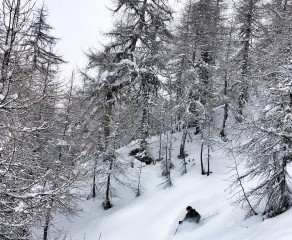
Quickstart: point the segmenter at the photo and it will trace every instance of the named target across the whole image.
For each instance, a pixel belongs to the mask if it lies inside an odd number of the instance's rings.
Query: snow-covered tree
[[[104,50],[98,53],[91,51],[88,55],[90,69],[95,69],[99,72],[97,78],[92,78],[91,84],[94,85],[93,95],[95,99],[91,105],[94,109],[94,104],[100,102],[100,114],[102,121],[102,126],[101,124],[103,147],[102,151],[104,156],[109,156],[108,161],[108,175],[105,196],[104,208],[107,209],[112,206],[110,196],[111,180],[113,176],[109,173],[113,171],[112,167],[116,166],[114,149],[118,147],[118,142],[122,135],[131,135],[129,128],[132,124],[139,126],[135,131],[135,137],[141,137],[140,148],[140,153],[144,158],[150,159],[147,144],[147,139],[149,135],[149,117],[151,105],[159,87],[158,72],[161,63],[159,59],[159,52],[163,51],[163,46],[170,35],[165,23],[171,20],[171,12],[164,1],[142,0],[144,1],[115,1],[114,12],[117,16],[117,21],[112,31],[107,34],[111,38],[111,42],[105,46]],[[117,116],[126,119],[134,121],[125,125],[121,122],[117,123]],[[127,116],[133,116],[132,119],[124,117],[127,113],[131,113]]]
[[[236,92],[238,100],[238,107],[237,105],[238,116],[237,117],[238,121],[242,121],[243,115],[244,106],[248,100],[248,90],[249,86],[253,84],[253,73],[252,69],[253,63],[253,56],[255,53],[253,46],[256,39],[262,31],[261,26],[261,20],[262,20],[260,15],[261,11],[261,2],[258,0],[241,0],[236,8],[237,12],[237,19],[239,31],[238,32],[239,48],[237,51],[237,57],[236,61],[238,65],[238,69],[239,73],[236,77],[235,81],[232,83]]]
[[[244,203],[250,210],[248,214],[254,214],[254,210],[263,212],[266,217],[274,217],[286,211],[291,205],[291,190],[289,186],[290,177],[287,170],[292,158],[292,147],[291,134],[292,118],[291,111],[292,103],[291,80],[292,73],[291,56],[291,21],[291,4],[287,5],[286,1],[279,3],[277,0],[277,4],[269,6],[269,16],[271,20],[267,26],[268,31],[266,36],[258,45],[262,53],[258,56],[256,68],[259,79],[262,84],[260,90],[261,103],[262,109],[254,119],[247,124],[245,133],[246,139],[239,147],[238,151],[244,156],[246,161],[242,162],[245,167],[245,172],[238,176],[237,181],[256,180],[256,183],[254,183],[245,190],[245,196],[238,200]],[[249,203],[245,200],[249,199]]]
[[[53,212],[73,213],[71,206],[72,193],[68,190],[78,174],[73,172],[76,153],[70,150],[67,144],[61,157],[60,150],[60,145],[64,145],[65,140],[59,137],[60,129],[64,131],[64,126],[59,121],[63,117],[57,106],[62,105],[60,92],[55,76],[57,66],[64,61],[54,54],[55,37],[50,37],[49,32],[50,27],[45,22],[43,10],[37,11],[34,21],[32,15],[34,10],[32,1],[6,0],[1,3],[0,20],[1,24],[0,39],[0,76],[1,80],[0,89],[1,98],[0,102],[0,117],[1,133],[0,142],[1,146],[0,161],[0,179],[1,183],[0,198],[0,239],[33,239],[32,228],[42,228],[44,232],[44,239],[47,239],[47,232]],[[37,22],[39,23],[37,32],[31,27]],[[42,51],[37,50],[42,45]],[[68,154],[67,159],[63,156]]]
[[[223,22],[222,13],[225,5],[220,1],[201,1],[193,2],[189,1],[185,6],[180,23],[177,28],[176,33],[177,37],[172,47],[173,49],[169,64],[169,71],[172,88],[176,90],[176,100],[175,107],[177,110],[177,124],[179,128],[183,130],[179,157],[183,159],[183,164],[185,164],[185,156],[184,147],[188,127],[195,127],[196,134],[201,133],[203,142],[202,147],[206,146],[210,146],[210,134],[211,128],[215,125],[212,121],[213,112],[213,108],[219,105],[217,94],[217,90],[215,90],[216,82],[219,78],[215,78],[219,60],[218,56],[221,51],[220,41],[222,41]],[[206,173],[202,165],[202,174]]]

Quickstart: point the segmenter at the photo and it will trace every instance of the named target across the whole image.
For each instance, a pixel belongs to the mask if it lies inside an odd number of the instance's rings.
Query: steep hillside
[[[262,221],[261,215],[244,220],[245,213],[242,209],[231,206],[230,195],[228,188],[228,166],[230,161],[219,148],[213,151],[211,166],[213,172],[209,177],[200,175],[199,155],[200,151],[199,143],[193,135],[193,141],[189,137],[186,150],[189,155],[188,173],[182,176],[180,173],[181,161],[175,157],[179,154],[176,150],[173,151],[173,162],[175,166],[172,171],[173,187],[164,189],[162,185],[161,168],[160,163],[143,167],[142,174],[142,184],[145,189],[144,194],[136,199],[127,189],[118,189],[117,193],[119,197],[115,199],[113,208],[105,211],[101,208],[101,200],[92,200],[84,201],[82,206],[84,210],[80,217],[72,221],[59,219],[55,222],[55,226],[67,233],[68,239],[77,240],[169,240],[173,239],[178,240],[286,240],[292,239],[291,221],[292,215],[291,210],[275,218]],[[186,213],[185,208],[189,205],[193,206],[202,215],[202,219],[207,218],[197,225],[186,223],[180,226],[176,234],[175,233],[178,223]],[[126,161],[133,161],[128,155],[130,149],[134,148],[135,144],[119,149],[122,158]],[[158,139],[153,137],[150,146],[153,156],[157,155],[158,147]],[[173,149],[179,149],[180,139],[180,134],[174,134],[175,141]],[[58,236],[57,231],[52,236]]]

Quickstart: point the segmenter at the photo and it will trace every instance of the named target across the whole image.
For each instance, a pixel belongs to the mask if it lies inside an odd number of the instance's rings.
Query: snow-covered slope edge
[[[229,161],[224,155],[222,150],[215,150],[212,154],[212,167],[213,172],[209,177],[200,175],[199,166],[199,145],[197,141],[188,141],[186,148],[190,162],[187,175],[181,176],[179,170],[181,163],[176,157],[178,154],[177,150],[180,142],[180,133],[174,135],[175,140],[173,148],[173,161],[175,165],[172,175],[174,186],[166,189],[158,184],[162,183],[160,164],[153,165],[144,167],[142,173],[142,184],[145,189],[144,194],[136,199],[125,190],[118,191],[121,198],[115,200],[114,207],[106,211],[101,208],[101,201],[97,200],[84,201],[83,205],[84,211],[79,218],[72,222],[60,219],[54,224],[67,233],[68,239],[77,240],[166,240],[178,240],[288,240],[292,239],[292,231],[291,227],[292,215],[291,210],[275,218],[262,221],[260,215],[244,220],[245,211],[230,205],[230,196],[227,190],[228,184],[226,172]],[[215,216],[203,221],[199,225],[183,224],[174,236],[178,221],[182,219],[185,214],[185,207],[191,204],[204,218],[214,214]],[[157,154],[157,138],[152,138],[150,146],[153,155]],[[128,159],[129,147],[124,147],[118,151],[124,159]]]

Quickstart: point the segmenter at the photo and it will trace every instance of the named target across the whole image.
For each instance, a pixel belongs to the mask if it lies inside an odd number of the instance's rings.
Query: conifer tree
[[[117,128],[113,128],[115,115],[119,113],[113,111],[124,105],[126,93],[135,104],[130,107],[136,106],[136,116],[138,116],[140,126],[136,134],[141,138],[140,147],[140,151],[142,158],[148,161],[149,155],[147,144],[147,139],[149,135],[149,117],[151,104],[149,103],[155,95],[159,86],[157,71],[159,67],[159,52],[163,50],[164,42],[171,36],[166,27],[166,22],[170,21],[171,17],[171,13],[164,1],[143,0],[134,2],[129,0],[123,1],[115,1],[114,13],[124,12],[121,18],[117,20],[113,30],[107,34],[112,40],[101,53],[96,53],[92,51],[88,54],[89,62],[89,68],[96,68],[99,72],[95,86],[97,97],[95,103],[101,100],[102,112],[102,121],[104,148],[102,152],[109,156],[108,161],[109,173],[113,171],[116,159],[114,149],[117,147],[116,140],[124,129]],[[104,208],[107,209],[112,206],[110,194],[112,174],[108,174],[105,195]]]
[[[239,50],[237,55],[238,69],[240,74],[236,76],[238,79],[233,84],[238,95],[238,104],[237,108],[238,114],[237,119],[240,123],[244,115],[243,114],[244,107],[248,99],[248,87],[252,84],[253,74],[252,68],[254,51],[253,50],[253,43],[260,34],[262,30],[261,28],[260,9],[260,1],[256,0],[241,0],[236,8],[237,10],[237,19],[239,26],[238,38],[239,40]]]
[[[40,23],[37,33],[33,31],[37,29],[31,27],[35,23],[32,17],[34,4],[30,1],[6,0],[1,4],[0,22],[4,24],[0,36],[0,55],[1,83],[0,90],[1,94],[0,115],[1,132],[0,179],[2,188],[0,194],[0,239],[32,239],[32,228],[44,228],[44,239],[47,239],[47,232],[53,212],[62,211],[69,213],[73,213],[69,203],[72,196],[68,190],[76,176],[73,172],[74,166],[67,161],[60,160],[57,153],[60,146],[57,130],[59,126],[56,120],[60,115],[56,108],[61,98],[55,77],[57,65],[64,61],[59,57],[55,58],[53,51],[55,43],[45,29],[50,29],[43,19],[36,17],[37,22]],[[75,156],[66,148],[71,155],[69,159],[75,160]],[[41,9],[36,16],[44,16]],[[43,47],[41,51],[36,50],[38,45]],[[51,204],[54,198],[54,206]]]
[[[178,117],[178,126],[182,126],[183,132],[179,157],[185,159],[184,147],[188,127],[195,127],[195,133],[202,135],[202,141],[209,144],[202,144],[202,148],[206,146],[210,147],[210,132],[213,125],[212,121],[213,111],[212,109],[219,106],[218,94],[215,90],[216,83],[220,78],[214,78],[219,60],[220,44],[223,27],[222,11],[225,5],[220,1],[209,1],[188,2],[182,16],[181,22],[177,29],[177,39],[173,47],[175,49],[172,53],[172,59],[169,63],[169,72],[173,83],[173,87],[177,89],[176,102],[176,106]],[[206,173],[202,165],[202,174]]]
[[[239,146],[239,151],[245,158],[245,172],[238,177],[242,181],[249,179],[258,179],[258,182],[246,191],[246,196],[238,200],[246,205],[248,196],[250,202],[247,206],[249,210],[248,215],[254,214],[254,210],[262,212],[264,216],[270,218],[278,215],[286,211],[291,205],[291,192],[289,188],[289,181],[290,177],[287,168],[289,163],[291,163],[291,132],[292,120],[291,109],[292,105],[291,82],[291,31],[287,31],[291,25],[291,5],[286,2],[273,1],[268,7],[267,15],[271,20],[265,28],[269,30],[257,45],[262,53],[258,56],[255,69],[261,83],[261,110],[258,116],[255,116],[246,127],[248,139],[245,143]],[[264,209],[260,208],[263,204]]]

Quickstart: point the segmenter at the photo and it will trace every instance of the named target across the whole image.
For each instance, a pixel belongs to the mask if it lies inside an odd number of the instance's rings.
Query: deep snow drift
[[[244,220],[245,212],[241,209],[231,205],[230,193],[227,189],[229,184],[227,171],[230,161],[219,148],[212,152],[211,168],[213,172],[209,177],[200,175],[200,165],[199,161],[200,151],[199,142],[194,135],[189,136],[186,148],[188,162],[188,173],[182,176],[180,175],[181,160],[177,159],[181,133],[175,133],[174,137],[175,141],[173,145],[173,162],[175,167],[171,172],[174,186],[164,189],[161,184],[164,180],[161,176],[161,168],[160,163],[149,166],[144,166],[142,172],[142,184],[145,189],[142,196],[135,198],[134,194],[125,189],[117,189],[118,198],[114,198],[114,207],[106,211],[101,209],[101,199],[83,201],[82,205],[84,212],[77,218],[72,221],[58,218],[55,223],[55,227],[67,234],[68,239],[79,240],[195,240],[292,240],[292,214],[291,210],[277,217],[263,221],[260,215]],[[188,204],[192,206],[202,215],[202,219],[217,214],[211,218],[201,221],[198,225],[186,223],[180,226],[175,236],[174,234],[179,222],[186,213],[185,209]],[[137,146],[133,144],[119,150],[121,157],[127,161],[133,161],[133,158],[128,156],[129,151]],[[157,156],[158,148],[158,137],[152,137],[150,146],[153,156]],[[51,236],[53,240],[59,233],[56,230]],[[138,167],[139,162],[135,162]]]

